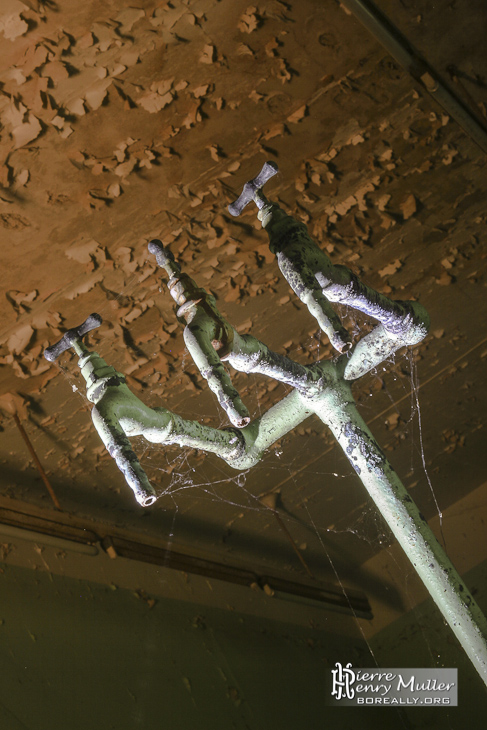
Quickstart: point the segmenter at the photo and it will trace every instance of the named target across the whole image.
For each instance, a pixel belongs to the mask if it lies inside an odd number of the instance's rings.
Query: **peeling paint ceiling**
[[[186,352],[163,274],[146,249],[153,236],[166,243],[190,277],[215,294],[221,311],[239,332],[250,332],[272,348],[306,364],[333,354],[327,341],[281,277],[251,205],[238,220],[228,215],[227,206],[268,158],[277,162],[281,173],[269,182],[265,192],[304,222],[334,263],[346,264],[369,285],[395,299],[418,299],[430,310],[433,328],[423,344],[355,384],[362,413],[427,518],[461,501],[485,483],[486,339],[485,255],[485,153],[339,3],[273,0],[254,6],[240,0],[148,1],[132,6],[120,1],[55,4],[25,0],[3,0],[0,17],[0,205],[2,286],[0,339],[1,493],[4,498],[49,508],[51,501],[10,414],[12,398],[64,512],[106,522],[230,561],[261,562],[298,576],[302,568],[283,530],[258,498],[272,491],[279,495],[279,512],[315,576],[329,577],[337,569],[341,577],[367,592],[367,577],[359,568],[391,540],[355,475],[319,421],[309,420],[269,452],[260,465],[240,477],[215,458],[135,444],[136,450],[160,498],[150,511],[141,510],[93,430],[74,355],[65,354],[55,365],[45,361],[42,350],[94,311],[105,321],[86,341],[126,376],[131,389],[150,406],[164,405],[182,416],[221,426],[227,423]],[[486,117],[485,42],[481,25],[467,19],[464,2],[451,2],[445,10],[424,2],[383,0],[378,5],[477,114]],[[239,375],[234,381],[255,416],[286,392],[272,381]],[[369,324],[350,310],[342,313],[356,338]]]

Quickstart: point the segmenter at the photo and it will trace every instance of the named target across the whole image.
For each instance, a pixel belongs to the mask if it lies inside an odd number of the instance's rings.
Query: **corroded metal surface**
[[[178,306],[177,315],[186,322],[185,342],[197,366],[234,424],[245,428],[215,429],[185,420],[163,408],[149,409],[127,388],[123,376],[110,367],[95,353],[88,353],[77,337],[67,337],[65,344],[83,350],[79,365],[87,384],[88,397],[95,405],[92,411],[93,423],[142,507],[155,502],[156,495],[132,449],[128,437],[141,434],[149,441],[165,444],[177,444],[215,453],[236,469],[248,468],[258,462],[265,450],[309,415],[316,414],[331,430],[364,485],[482,678],[487,684],[487,622],[410,496],[357,411],[348,380],[363,374],[401,346],[415,344],[426,336],[429,322],[425,309],[413,302],[394,302],[363,284],[344,267],[335,267],[312,240],[304,227],[276,206],[266,202],[259,210],[259,216],[269,234],[271,250],[276,254],[282,273],[328,335],[332,344],[341,352],[350,349],[351,340],[328,303],[328,298],[348,304],[379,320],[380,324],[352,353],[347,366],[347,355],[307,367],[275,353],[252,336],[226,335],[226,358],[234,368],[245,373],[259,373],[293,386],[294,392],[251,424],[246,411],[215,349],[222,337],[231,327],[219,313],[214,299],[183,274],[158,241],[150,244],[151,252],[171,276],[168,287]],[[259,195],[264,179],[250,182],[237,209]]]

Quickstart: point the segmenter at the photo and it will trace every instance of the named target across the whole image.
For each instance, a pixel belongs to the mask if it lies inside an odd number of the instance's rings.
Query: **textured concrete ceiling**
[[[219,426],[226,422],[187,354],[165,282],[146,246],[153,236],[164,240],[188,274],[216,295],[220,309],[239,332],[250,332],[274,349],[304,363],[333,354],[324,336],[281,278],[253,209],[233,220],[225,209],[267,158],[278,162],[280,173],[265,190],[304,223],[335,263],[346,264],[368,284],[395,299],[419,299],[431,313],[432,329],[424,343],[355,384],[362,413],[427,518],[465,498],[485,482],[485,374],[485,154],[356,21],[335,2],[267,2],[254,7],[240,0],[179,1],[52,3],[3,0],[0,18],[0,113],[1,120],[0,203],[2,286],[0,340],[0,395],[14,394],[20,415],[64,511],[108,522],[232,560],[268,563],[295,574],[303,570],[281,528],[257,498],[271,490],[278,492],[281,515],[315,575],[339,574],[365,590],[372,586],[357,568],[391,541],[350,467],[319,422],[311,419],[271,451],[258,467],[239,477],[216,458],[135,444],[137,452],[160,498],[148,512],[140,509],[92,427],[74,356],[65,355],[53,366],[42,357],[44,348],[96,310],[105,322],[87,340],[111,364],[127,374],[130,387],[149,405],[165,405],[179,414]],[[444,12],[424,2],[383,1],[379,5],[474,110],[485,117],[485,43],[480,26],[466,16],[463,2],[450,3]],[[51,503],[3,398],[0,486],[4,497],[48,508]],[[235,381],[254,416],[286,392],[271,381],[238,375]],[[352,312],[344,313],[356,338],[368,324]]]

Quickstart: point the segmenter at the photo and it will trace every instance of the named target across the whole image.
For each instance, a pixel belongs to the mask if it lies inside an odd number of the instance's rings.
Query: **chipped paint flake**
[[[7,40],[13,41],[20,36],[25,35],[28,31],[28,24],[22,17],[22,13],[28,11],[29,7],[18,0],[2,0],[0,20],[0,31]]]

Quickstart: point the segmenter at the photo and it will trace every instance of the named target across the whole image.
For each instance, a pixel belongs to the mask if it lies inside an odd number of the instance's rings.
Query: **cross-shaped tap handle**
[[[80,343],[81,339],[85,334],[101,325],[102,319],[99,314],[93,312],[80,326],[67,330],[59,341],[45,350],[44,355],[47,360],[51,362],[55,360],[66,350]]]
[[[263,195],[259,192],[268,180],[273,176],[279,172],[278,167],[274,162],[270,161],[264,164],[259,174],[252,180],[245,183],[241,194],[238,199],[228,206],[228,210],[232,216],[239,216],[248,203],[253,200],[260,210],[266,202]]]

